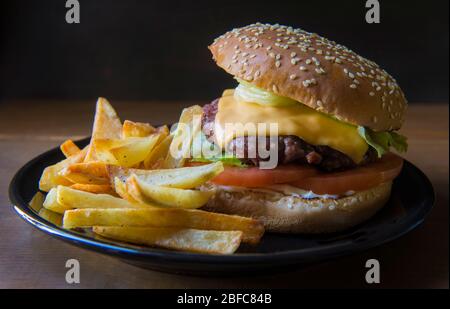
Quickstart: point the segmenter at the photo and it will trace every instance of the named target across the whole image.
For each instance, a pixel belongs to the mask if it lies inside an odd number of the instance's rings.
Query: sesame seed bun
[[[291,195],[285,195],[277,192],[257,191],[241,188],[234,190],[217,186],[215,195],[203,209],[227,214],[232,214],[255,218],[263,222],[267,231],[281,233],[296,233],[313,234],[337,232],[354,226],[367,220],[383,207],[388,200],[391,192],[392,183],[388,182],[366,191],[362,191],[350,196],[338,199],[304,199],[300,197]]]
[[[376,131],[388,131],[397,130],[403,125],[407,103],[404,95],[394,78],[373,62],[362,57],[345,47],[318,35],[284,26],[257,23],[230,31],[219,37],[209,47],[218,66],[236,77],[268,91],[296,100],[316,110],[333,116],[348,123],[368,127]]]

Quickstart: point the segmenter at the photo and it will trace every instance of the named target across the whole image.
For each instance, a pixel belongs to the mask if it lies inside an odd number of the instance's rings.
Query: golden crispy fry
[[[132,137],[144,137],[148,136],[156,131],[154,127],[147,123],[135,122],[127,120],[125,120],[123,124],[122,131],[122,136],[123,138]]]
[[[39,186],[40,190],[48,192],[52,188],[58,185],[71,185],[72,183],[64,177],[58,174],[60,171],[69,166],[73,164],[82,162],[86,155],[87,151],[87,147],[79,152],[54,165],[46,167],[42,174],[41,178],[39,182]]]
[[[225,89],[223,92],[222,97],[231,96],[233,96],[235,91],[235,89]]]
[[[114,187],[115,185],[115,179],[118,178],[121,182],[125,183],[128,177],[132,175],[133,174],[138,174],[144,170],[139,169],[127,168],[122,167],[114,165],[107,165],[107,170],[111,185]]]
[[[42,194],[39,190],[33,197],[29,203],[29,207],[35,211],[35,212],[39,212],[39,211],[43,206],[43,205],[45,198],[44,194]]]
[[[114,109],[106,99],[100,97],[97,101],[94,122],[89,150],[85,158],[85,162],[97,161],[95,146],[95,140],[100,139],[117,139],[121,137],[122,131],[122,126],[119,117]]]
[[[74,183],[87,184],[109,184],[109,177],[107,171],[106,164],[102,162],[94,162],[80,163],[73,164],[65,168],[58,173],[62,176]]]
[[[104,162],[94,161],[93,162],[72,164],[65,169],[69,173],[78,173],[95,176],[93,177],[108,179],[109,177],[107,170],[107,166]]]
[[[65,210],[70,209],[71,209],[69,206],[69,208],[65,206],[58,203],[58,188],[64,187],[62,186],[57,186],[59,187],[52,188],[48,193],[45,198],[45,200],[43,204],[43,207],[53,212],[62,214]]]
[[[134,175],[128,178],[126,184],[127,192],[136,200],[144,204],[151,202],[166,206],[172,207],[192,209],[200,208],[206,204],[210,198],[214,195],[215,191],[203,191],[171,188],[148,184],[141,180]]]
[[[72,184],[70,187],[76,190],[78,190],[92,193],[97,194],[104,194],[115,195],[115,191],[113,189],[110,185],[110,184],[101,185],[95,184]]]
[[[100,161],[114,165],[118,165],[126,167],[131,167],[145,160],[145,159],[159,140],[159,134],[153,134],[147,137],[130,137],[123,139],[98,139],[94,141],[97,156]]]
[[[146,183],[153,185],[183,189],[191,189],[200,186],[221,173],[224,170],[222,162],[216,162],[214,163],[190,167],[185,167],[173,169],[153,170],[129,169],[116,166],[108,166],[107,169],[110,179],[119,178],[124,182],[133,174],[137,175],[139,179]]]
[[[141,227],[168,227],[187,228],[203,230],[238,231],[243,231],[243,241],[254,244],[259,242],[264,232],[264,227],[262,223],[256,220],[249,218],[208,212],[200,210],[173,208],[166,208],[150,207],[146,209],[81,209],[69,210],[64,213],[64,218],[63,222],[64,228],[68,228],[100,226],[118,226]]]
[[[67,158],[81,151],[81,150],[71,139],[67,140],[62,144],[60,145],[60,149],[66,157]]]
[[[112,239],[137,244],[162,247],[169,249],[182,250],[192,252],[214,254],[231,254],[235,252],[239,246],[242,238],[242,231],[210,231],[189,229],[171,228],[152,228],[130,227],[106,227],[94,226],[93,231],[101,236]]]
[[[162,166],[168,154],[171,143],[173,139],[173,135],[168,135],[157,145],[154,148],[147,157],[144,161],[144,166],[146,169],[150,169],[159,168],[158,163]]]
[[[197,105],[184,109],[181,115],[175,131],[173,134],[174,138],[173,139],[168,153],[163,164],[163,168],[169,169],[172,168],[182,167],[186,159],[190,157],[191,145],[195,135],[200,132],[201,124],[201,118],[203,111],[201,107]]]
[[[108,194],[98,194],[82,191],[67,187],[59,186],[56,191],[55,198],[56,196],[56,203],[60,206],[56,208],[52,208],[46,207],[46,208],[55,212],[62,213],[67,210],[78,208],[146,208],[150,206],[135,203],[131,203],[126,200],[112,196]]]
[[[122,198],[132,203],[138,203],[128,192],[128,190],[125,182],[121,181],[120,178],[116,177],[115,179],[114,177],[114,188],[117,194]]]
[[[161,133],[163,137],[167,137],[170,133],[170,131],[167,125],[163,125],[163,126],[158,127],[156,130],[157,133]]]
[[[114,156],[120,166],[128,167],[132,167],[141,162],[148,156],[159,140],[160,136],[159,134],[153,134],[149,136],[142,138],[129,138],[126,140],[131,140],[130,143],[125,144],[125,145],[110,149],[110,151]]]
[[[110,151],[111,148],[119,145],[123,145],[124,141],[123,140],[115,139],[97,139],[92,141],[93,146],[95,150],[95,155],[97,160],[99,161],[107,164],[118,165],[118,163],[116,159],[112,153]]]
[[[62,215],[49,210],[45,208],[41,208],[38,214],[39,214],[40,217],[54,224],[54,225],[61,226],[62,224],[63,219]]]

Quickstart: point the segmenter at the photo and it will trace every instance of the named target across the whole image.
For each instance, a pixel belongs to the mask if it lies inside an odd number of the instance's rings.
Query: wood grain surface
[[[89,135],[93,118],[94,102],[11,101],[0,103],[0,288],[210,288],[275,287],[298,288],[344,287],[427,288],[448,288],[449,228],[448,196],[449,167],[448,104],[415,104],[410,106],[407,122],[402,132],[409,137],[410,150],[405,157],[424,171],[431,180],[436,192],[437,204],[423,226],[398,240],[378,248],[309,268],[280,274],[257,277],[223,278],[204,278],[180,276],[140,269],[112,258],[75,247],[48,236],[27,224],[13,212],[7,194],[9,182],[18,168],[35,156],[48,149],[58,145],[65,139],[70,137],[76,139]],[[175,122],[182,107],[206,102],[112,102],[122,119],[150,122],[156,124]],[[381,266],[381,284],[373,287],[365,283],[365,262],[371,258],[379,259]],[[81,266],[81,284],[70,285],[65,282],[65,261],[72,258],[79,259]]]

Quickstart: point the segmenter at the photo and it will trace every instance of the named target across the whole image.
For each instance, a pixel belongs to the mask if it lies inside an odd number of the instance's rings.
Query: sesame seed
[[[274,93],[278,93],[278,87],[274,84],[272,87],[272,89]]]
[[[275,64],[275,65],[278,69],[281,65],[281,62],[280,61],[276,61]]]
[[[307,59],[305,63],[309,65],[310,64],[313,62],[309,59]]]
[[[369,95],[371,96],[375,96],[375,93],[374,92],[370,92]]]
[[[291,76],[290,74],[290,79],[293,80],[294,80],[298,77],[294,74],[292,74]]]
[[[292,64],[295,65],[301,60],[298,58],[292,58],[291,61]]]
[[[303,66],[300,66],[300,70],[303,71],[307,71],[307,68]]]

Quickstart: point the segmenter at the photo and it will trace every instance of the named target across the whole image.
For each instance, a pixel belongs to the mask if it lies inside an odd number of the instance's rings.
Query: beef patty
[[[350,157],[334,149],[327,146],[316,146],[308,143],[296,136],[279,136],[277,140],[266,138],[266,145],[278,143],[278,165],[291,163],[308,164],[313,165],[325,171],[335,171],[349,169],[358,166]],[[259,162],[268,160],[258,157],[258,152],[253,149],[249,149],[248,137],[240,137],[235,139],[227,146],[227,150],[235,153],[244,154],[243,162],[258,166]],[[209,140],[214,142],[214,125],[215,117],[218,111],[218,99],[203,107],[202,127],[204,133]],[[370,147],[359,166],[375,161],[377,158],[376,152]],[[256,153],[257,158],[248,158],[248,153]],[[249,143],[254,147],[254,143]]]

